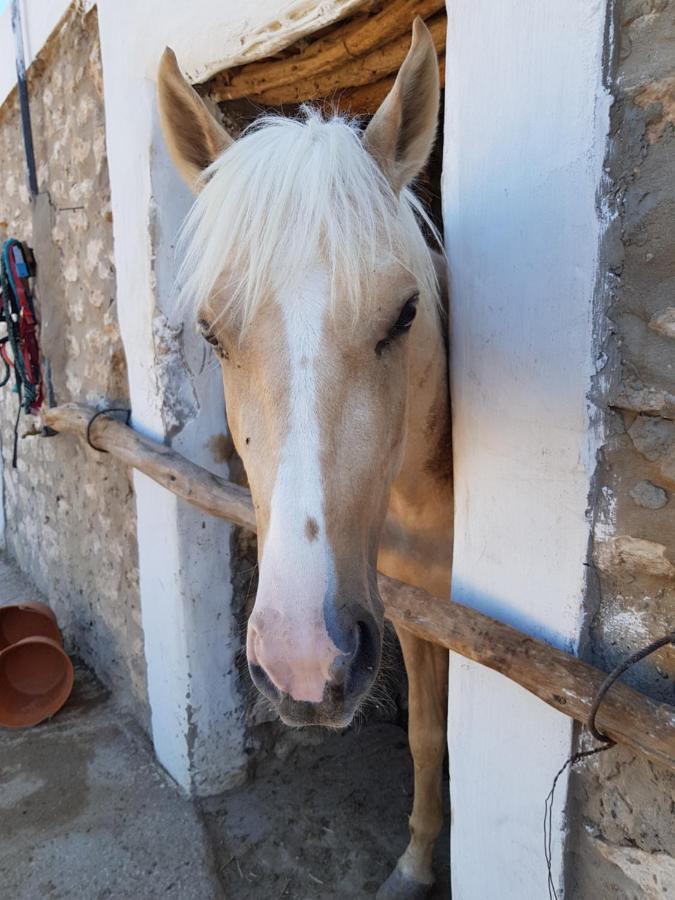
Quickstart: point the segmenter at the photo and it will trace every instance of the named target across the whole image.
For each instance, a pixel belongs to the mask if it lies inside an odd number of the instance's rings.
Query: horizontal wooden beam
[[[356,87],[349,88],[339,92],[331,102],[331,106],[335,111],[353,115],[371,115],[376,111],[393,86],[395,79],[395,73],[378,81]],[[442,85],[444,83],[445,73],[445,56],[440,56],[439,61],[439,76]]]
[[[257,530],[250,491],[216,475],[191,462],[171,448],[143,436],[110,415],[102,415],[95,420],[90,430],[90,439],[94,447],[107,452],[128,466],[139,470],[170,491],[208,514],[227,519],[253,531]],[[86,441],[88,424],[96,410],[81,404],[70,403],[42,411],[43,424],[57,432],[74,434]]]
[[[432,640],[509,678],[552,707],[583,724],[587,722],[596,694],[606,677],[606,673],[553,646],[468,607],[438,600],[415,588],[380,576],[379,583],[388,618],[427,640]],[[602,703],[596,718],[596,725],[601,733],[675,772],[675,707],[655,701],[621,683],[614,683]]]
[[[379,584],[387,618],[427,640],[442,645],[511,679],[552,707],[582,723],[586,722],[596,694],[605,677],[605,673],[567,653],[468,607],[431,596],[424,591],[380,574]],[[92,424],[90,437],[93,444],[126,464],[139,470],[175,494],[207,513],[227,519],[253,531],[257,530],[250,492],[195,465],[170,448],[144,437],[111,416],[100,415]],[[618,682],[608,692],[598,712],[596,722],[601,733],[675,772],[675,707],[657,702]],[[68,404],[42,412],[44,424],[57,432],[69,432],[86,441],[87,426],[95,410],[79,404]]]
[[[300,79],[284,86],[248,94],[251,100],[262,105],[278,106],[284,104],[296,104],[311,100],[337,95],[340,91],[376,82],[399,69],[410,47],[410,34],[405,34],[372,50],[368,54],[351,59],[336,68]],[[439,13],[426,22],[438,54],[442,53],[445,47],[447,20],[445,13]]]
[[[303,82],[350,63],[405,35],[409,45],[412,22],[416,16],[426,18],[444,9],[446,0],[389,0],[380,11],[373,14],[359,14],[349,21],[333,27],[324,35],[313,40],[299,52],[286,55],[281,58],[250,63],[218,74],[209,83],[209,95],[218,102],[252,96]]]

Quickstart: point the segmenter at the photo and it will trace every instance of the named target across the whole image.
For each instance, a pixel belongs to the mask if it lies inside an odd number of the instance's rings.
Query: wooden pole
[[[582,723],[586,722],[595,696],[605,677],[605,673],[561,650],[470,608],[431,596],[424,591],[379,574],[379,584],[387,618],[429,641],[440,644],[511,679],[552,707]],[[128,465],[137,469],[180,497],[208,513],[227,519],[253,531],[257,530],[250,492],[197,466],[169,448],[140,435],[118,420],[102,414],[92,425],[90,437],[93,444]],[[610,689],[599,710],[596,721],[601,733],[675,772],[675,707],[655,701],[618,682]],[[87,426],[95,410],[79,404],[68,404],[43,411],[43,423],[57,432],[69,432],[86,441]]]
[[[90,434],[91,443],[129,466],[137,469],[170,491],[208,514],[228,519],[255,532],[256,526],[250,491],[216,475],[191,462],[171,448],[145,437],[111,416],[99,416],[93,424]],[[70,403],[41,411],[44,425],[60,433],[72,433],[86,441],[88,423],[97,410],[82,404]]]

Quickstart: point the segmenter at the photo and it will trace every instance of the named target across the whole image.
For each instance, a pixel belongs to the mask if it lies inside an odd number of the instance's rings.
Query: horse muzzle
[[[356,710],[369,693],[379,670],[382,642],[382,631],[373,617],[364,614],[351,628],[348,640],[340,641],[345,650],[334,655],[329,663],[323,655],[313,659],[293,657],[292,649],[280,657],[278,653],[267,655],[258,635],[249,628],[248,649],[249,672],[256,687],[274,706],[285,723],[294,726],[317,725],[341,728],[349,725]]]

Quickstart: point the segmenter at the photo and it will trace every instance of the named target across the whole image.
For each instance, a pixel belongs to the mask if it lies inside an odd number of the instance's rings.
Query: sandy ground
[[[259,768],[252,783],[239,790],[201,803],[226,897],[255,898],[342,898],[371,897],[387,876],[407,843],[407,820],[412,800],[411,768],[405,732],[396,726],[382,724],[331,736],[318,747],[299,747],[288,761],[271,760]],[[448,833],[440,840],[437,855],[439,882],[433,896],[448,898]]]
[[[298,746],[286,760],[272,756],[258,766],[254,779],[244,787],[197,803],[185,797],[157,764],[146,736],[88,671],[78,667],[75,691],[67,706],[52,721],[25,732],[0,731],[0,900],[143,898],[175,897],[181,900],[209,900],[213,898],[310,900],[372,897],[406,843],[412,785],[405,731],[393,725],[378,724],[334,734],[317,746]],[[0,603],[36,596],[29,583],[0,559]],[[448,838],[445,832],[437,852],[439,881],[434,897],[448,897]]]

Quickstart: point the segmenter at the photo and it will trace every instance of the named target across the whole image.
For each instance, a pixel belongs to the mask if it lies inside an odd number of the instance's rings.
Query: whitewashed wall
[[[451,276],[451,335],[456,515],[453,598],[569,650],[576,649],[582,621],[590,527],[587,508],[600,435],[595,433],[587,398],[595,369],[593,311],[602,223],[596,208],[608,130],[609,97],[601,84],[606,7],[604,0],[499,0],[455,0],[449,4],[443,191],[446,236]],[[452,806],[452,880],[454,900],[518,900],[547,897],[543,828],[544,801],[554,776],[571,749],[572,722],[500,676],[451,653],[449,711],[449,744]],[[553,842],[555,883],[560,883],[566,785],[558,787]]]

